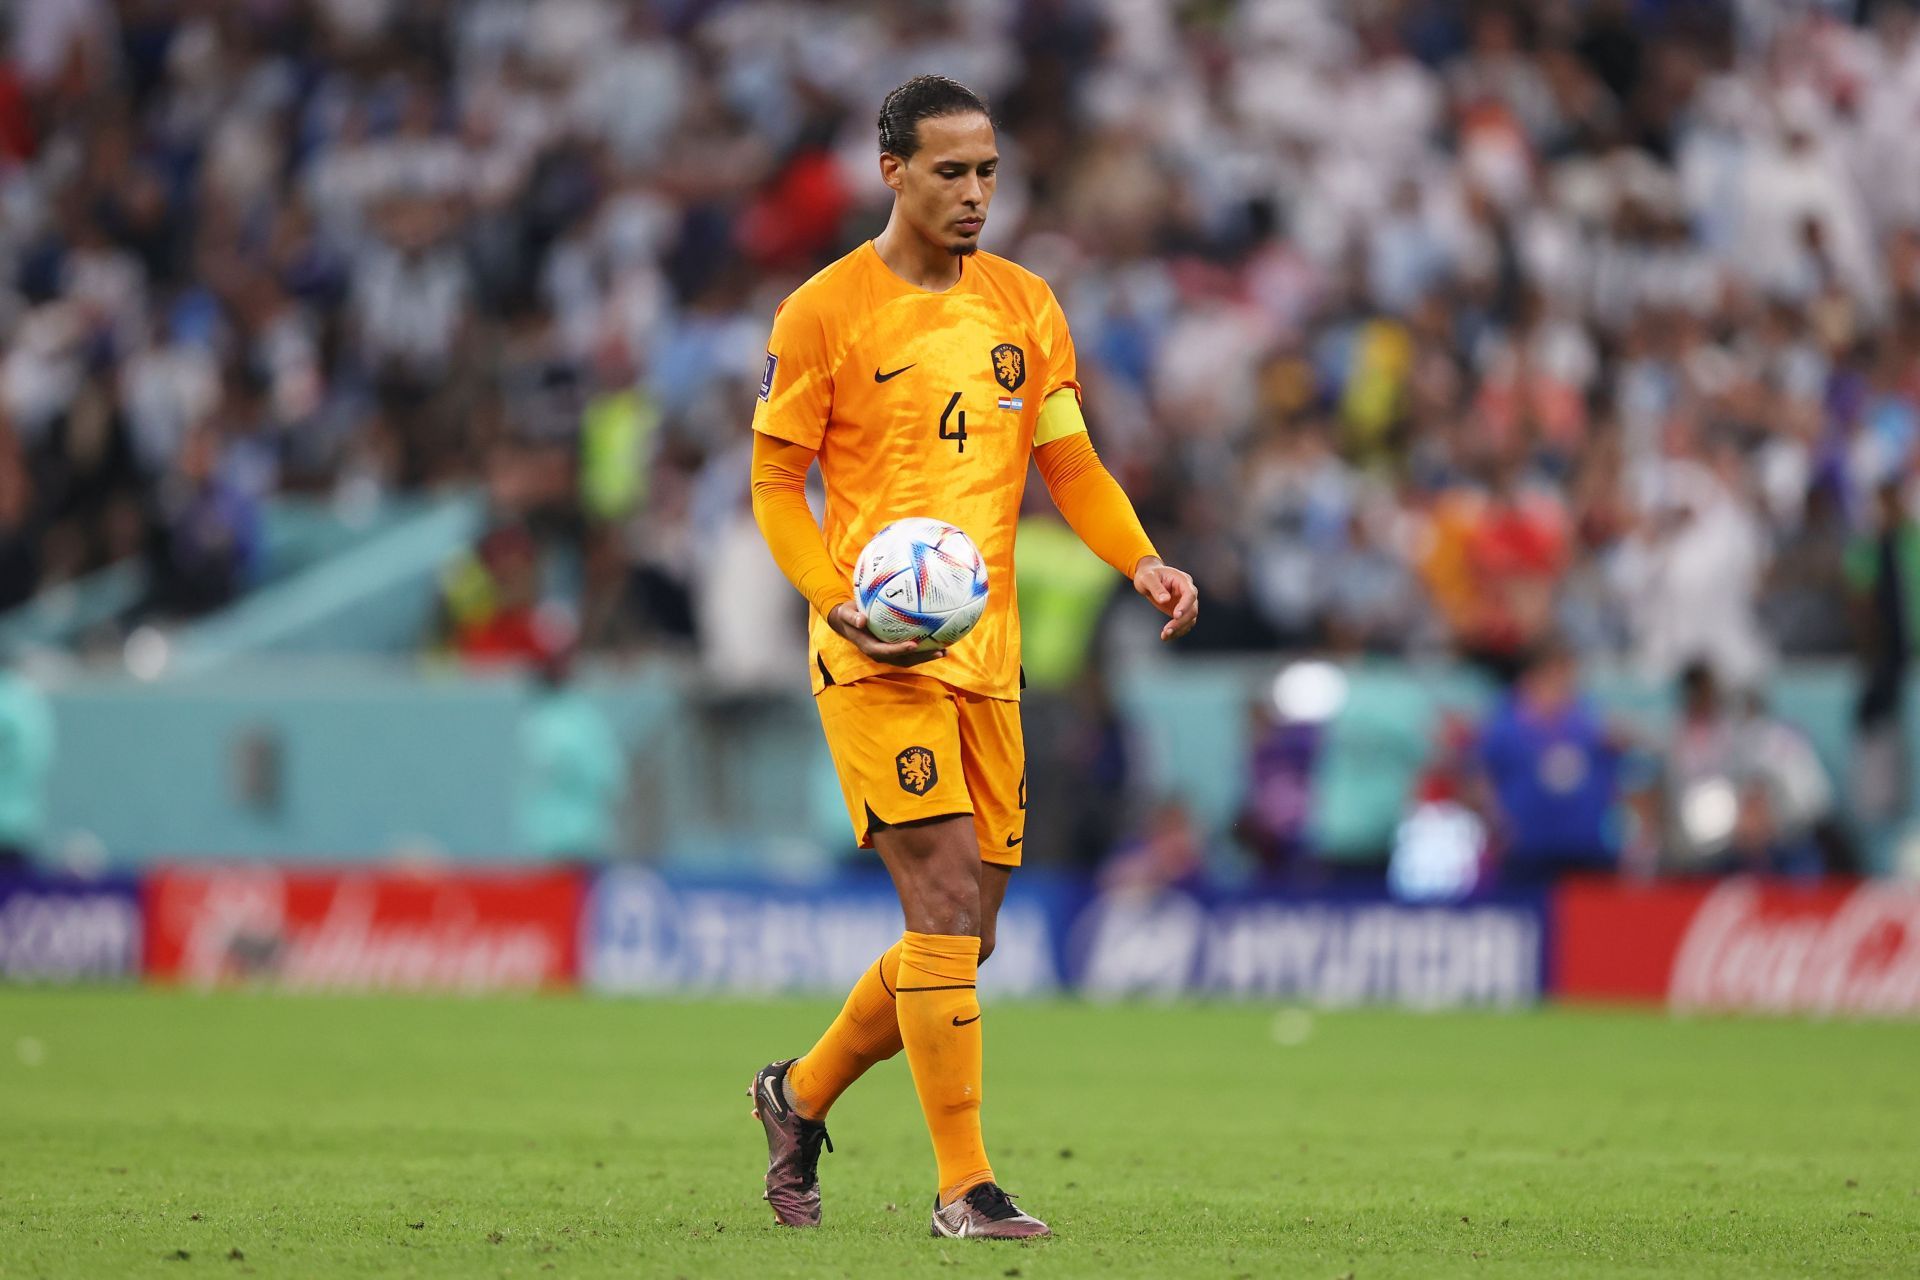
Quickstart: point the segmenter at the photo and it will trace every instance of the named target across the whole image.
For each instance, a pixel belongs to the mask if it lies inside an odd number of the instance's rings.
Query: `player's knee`
[[[966,881],[963,876],[941,877],[926,886],[921,899],[923,907],[939,932],[954,935],[979,935],[981,925],[977,884]]]
[[[936,822],[887,828],[885,855],[894,871],[910,920],[918,919],[923,927],[939,934],[979,936],[983,924],[980,889],[980,864],[973,840],[970,818],[962,817]]]

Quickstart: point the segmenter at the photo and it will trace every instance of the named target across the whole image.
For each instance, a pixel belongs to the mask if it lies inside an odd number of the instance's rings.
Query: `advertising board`
[[[129,978],[137,973],[141,947],[141,915],[137,881],[129,877],[86,878],[59,876],[0,876],[0,980],[26,982],[56,982]]]
[[[197,986],[253,983],[293,988],[487,991],[572,985],[578,978],[578,940],[585,876],[572,869],[300,869],[252,866],[176,866],[159,869],[146,880],[146,971],[151,978]]]
[[[1111,895],[1093,901],[1074,926],[1070,972],[1088,995],[1174,997],[1193,994],[1291,1000],[1329,1006],[1385,1003],[1425,1008],[1522,1006],[1538,1002],[1544,991],[1545,910],[1538,899],[1432,906],[1396,903],[1377,897],[1236,897],[1169,892],[1149,897]]]
[[[1376,895],[1294,897],[1169,891],[1144,897],[1098,894],[1082,879],[1023,872],[1015,877],[999,919],[995,952],[979,972],[982,991],[1023,996],[1073,988],[1097,997],[1210,995],[1337,1004],[1396,1003],[1425,1007],[1530,1005],[1541,997],[1545,910],[1537,899],[1440,906],[1403,906]],[[883,876],[855,875],[799,886],[751,880],[694,880],[621,869],[600,877],[589,900],[584,963],[588,986],[612,992],[843,993],[900,933],[903,921],[891,886]]]
[[[1739,878],[1710,883],[1668,882],[1640,885],[1611,881],[1579,881],[1562,887],[1557,897],[1554,960],[1556,994],[1573,1000],[1660,1001],[1677,1010],[1909,1016],[1920,1013],[1920,887],[1879,882],[1800,884]]]
[[[903,922],[898,901],[885,875],[847,875],[819,883],[789,884],[757,879],[667,878],[647,870],[619,869],[597,880],[586,908],[585,981],[595,990],[626,993],[674,992],[756,994],[779,992],[843,993],[902,934]],[[1069,892],[1043,877],[1016,877],[999,917],[995,952],[979,973],[982,992],[1025,995],[1048,992],[1059,986],[1058,928]]]

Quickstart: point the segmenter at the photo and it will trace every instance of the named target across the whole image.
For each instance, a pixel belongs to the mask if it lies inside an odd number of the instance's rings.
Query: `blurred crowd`
[[[438,644],[481,660],[547,659],[561,643],[612,652],[682,648],[734,683],[792,680],[795,611],[751,523],[746,482],[752,397],[775,304],[809,273],[883,225],[873,118],[886,89],[923,70],[953,74],[993,103],[1004,161],[985,243],[1048,277],[1073,323],[1096,441],[1169,560],[1197,573],[1208,607],[1188,649],[1462,654],[1509,681],[1551,654],[1625,660],[1661,680],[1696,670],[1738,699],[1783,656],[1857,653],[1866,671],[1861,723],[1894,724],[1920,605],[1920,536],[1908,495],[1920,423],[1920,17],[1905,0],[1225,0],[978,0],[889,4],[738,0],[15,0],[0,91],[0,609],[111,562],[148,567],[139,616],[191,616],[232,601],[266,573],[262,510],[279,493],[365,505],[386,495],[479,484],[492,507],[489,533],[443,577]],[[1065,631],[1034,628],[1062,690],[1078,690],[1109,581],[1078,574],[1039,510],[1022,532]],[[1113,716],[1097,687],[1056,728],[1098,762]]]
[[[1176,796],[1138,807],[1137,745],[1119,728],[1121,775],[1114,784],[1094,773],[1057,801],[1075,818],[1064,824],[1044,811],[1031,816],[1069,857],[1093,868],[1108,888],[1153,889],[1242,881],[1298,889],[1374,885],[1382,875],[1394,895],[1416,901],[1546,887],[1569,875],[1620,874],[1635,878],[1748,874],[1804,880],[1866,872],[1875,857],[1870,805],[1843,815],[1839,789],[1810,737],[1754,692],[1727,688],[1704,661],[1688,664],[1675,684],[1671,715],[1627,717],[1594,696],[1571,649],[1555,644],[1531,652],[1509,685],[1440,712],[1410,778],[1349,732],[1343,744],[1331,721],[1348,685],[1339,666],[1309,659],[1282,669],[1270,698],[1251,706],[1237,810],[1221,838],[1214,838]],[[1104,812],[1130,815],[1087,838],[1089,817]],[[1416,723],[1424,717],[1401,691],[1399,719]]]
[[[1209,603],[1193,647],[1463,652],[1507,673],[1548,637],[1670,677],[1696,659],[1743,686],[1785,655],[1846,652],[1881,569],[1861,540],[1898,520],[1920,418],[1920,26],[1909,4],[1628,0],[1162,3],[1146,0],[867,4],[674,0],[18,0],[0,78],[0,333],[0,607],[110,561],[143,556],[154,572],[149,607],[189,615],[232,599],[262,573],[261,503],[278,492],[353,498],[479,481],[511,532],[449,574],[445,641],[496,652],[540,602],[565,606],[589,646],[723,648],[695,561],[731,556],[757,574],[742,453],[759,353],[779,297],[883,221],[872,118],[885,89],[922,69],[954,73],[994,103],[1005,161],[986,243],[1048,276],[1074,324],[1097,440],[1170,559],[1198,570]]]
[[[1448,897],[1493,885],[1510,889],[1548,885],[1569,874],[1619,872],[1634,876],[1756,874],[1806,879],[1861,871],[1862,857],[1855,836],[1839,822],[1834,785],[1806,733],[1774,714],[1760,694],[1726,689],[1705,662],[1690,662],[1678,679],[1676,715],[1660,734],[1647,735],[1608,718],[1584,689],[1572,653],[1551,646],[1532,655],[1513,684],[1478,724],[1451,717],[1443,722],[1436,750],[1413,789],[1390,856],[1389,881],[1396,892],[1409,897]]]

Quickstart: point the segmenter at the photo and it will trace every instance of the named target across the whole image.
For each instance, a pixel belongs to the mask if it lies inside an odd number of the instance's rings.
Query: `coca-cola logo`
[[[1866,885],[1840,896],[1794,897],[1792,889],[1767,889],[1754,881],[1732,880],[1717,887],[1695,913],[1680,944],[1669,987],[1669,1000],[1674,1009],[1804,1013],[1913,1014],[1920,1011],[1920,890]]]

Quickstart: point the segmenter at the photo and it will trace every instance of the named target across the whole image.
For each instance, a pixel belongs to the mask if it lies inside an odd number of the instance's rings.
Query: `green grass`
[[[999,1006],[988,1012],[987,1138],[1000,1178],[1060,1233],[1026,1246],[927,1238],[932,1161],[902,1060],[883,1065],[843,1100],[832,1121],[838,1151],[823,1160],[826,1224],[815,1233],[778,1231],[757,1195],[765,1148],[741,1091],[755,1066],[807,1046],[831,1007],[821,1003],[647,1003],[574,999],[427,1000],[0,990],[0,1276],[831,1276],[1210,1277],[1915,1275],[1920,1263],[1920,1025],[1674,1020],[1626,1012],[1424,1016],[1381,1012],[1310,1015],[1257,1007]]]

